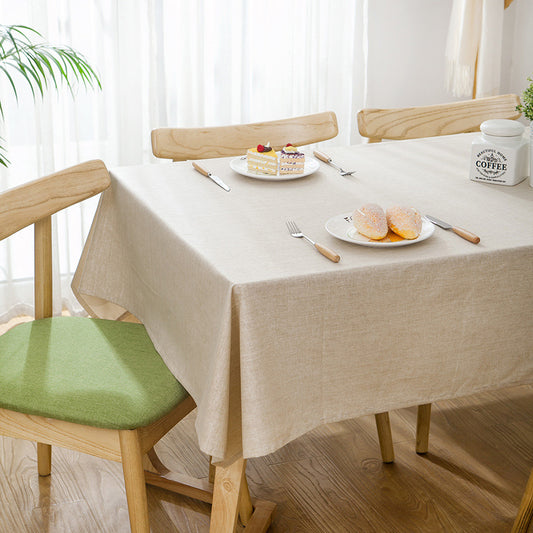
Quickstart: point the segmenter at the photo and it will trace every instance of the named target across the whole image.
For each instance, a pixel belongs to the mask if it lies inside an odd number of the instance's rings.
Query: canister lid
[[[524,126],[520,122],[506,119],[492,119],[483,122],[480,127],[483,134],[504,137],[522,136],[524,130]]]

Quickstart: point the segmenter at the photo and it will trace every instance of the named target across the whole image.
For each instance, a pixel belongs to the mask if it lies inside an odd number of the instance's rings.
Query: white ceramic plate
[[[345,213],[333,217],[326,222],[325,227],[328,232],[335,237],[344,241],[360,245],[374,247],[395,247],[409,245],[422,241],[430,237],[433,233],[435,228],[433,224],[423,216],[422,219],[422,228],[419,237],[415,239],[404,239],[397,241],[387,241],[388,237],[381,241],[372,240],[358,233],[352,222],[352,213]]]
[[[315,172],[320,166],[318,161],[312,157],[306,156],[304,164],[304,172],[301,174],[271,175],[252,172],[248,172],[246,156],[241,156],[230,161],[230,167],[236,172],[242,175],[261,180],[280,181],[298,179],[309,175]]]

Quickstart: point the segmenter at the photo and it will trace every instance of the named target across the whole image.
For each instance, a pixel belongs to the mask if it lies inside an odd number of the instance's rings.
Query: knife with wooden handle
[[[477,245],[480,241],[480,237],[466,230],[459,227],[455,227],[441,220],[436,218],[429,215],[424,215],[428,220],[434,224],[446,230],[451,230],[458,235],[464,239]]]
[[[226,185],[218,176],[214,175],[201,166],[197,163],[193,161],[192,164],[195,169],[203,175],[209,178],[215,183],[225,190],[227,193],[231,190],[229,186]]]

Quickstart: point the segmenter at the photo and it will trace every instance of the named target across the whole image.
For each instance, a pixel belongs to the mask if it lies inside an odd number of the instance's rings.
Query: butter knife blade
[[[192,164],[195,169],[203,175],[209,178],[215,183],[223,189],[228,192],[231,190],[229,186],[224,183],[222,179],[208,171],[197,163],[193,161]]]
[[[441,227],[442,228],[447,230],[449,229],[453,229],[451,225],[443,221],[432,216],[426,214],[425,217],[434,224]]]
[[[466,240],[475,244],[477,244],[480,242],[480,238],[476,235],[471,232],[466,230],[462,228],[456,227],[446,222],[432,216],[426,214],[425,216],[429,221],[438,226],[446,230],[451,230],[459,236]]]
[[[231,190],[229,186],[224,183],[219,177],[210,173],[209,173],[207,177],[208,177],[218,185],[226,191],[228,192]]]

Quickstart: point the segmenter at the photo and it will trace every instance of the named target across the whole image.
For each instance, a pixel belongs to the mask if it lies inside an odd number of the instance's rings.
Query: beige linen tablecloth
[[[72,287],[88,311],[112,319],[126,309],[141,319],[166,363],[195,399],[198,406],[197,429],[200,449],[220,460],[265,455],[322,423],[533,381],[533,189],[525,182],[514,187],[482,184],[468,180],[471,134],[421,140],[367,145],[330,150],[339,164],[358,173],[344,178],[326,164],[309,177],[283,182],[262,181],[239,175],[229,168],[229,159],[207,160],[204,165],[233,188],[229,194],[193,170],[190,162],[124,167],[112,170],[112,186],[103,196]],[[367,202],[408,205],[479,234],[482,243],[474,245],[439,227],[427,241],[403,247],[378,249],[347,243],[327,234],[324,224],[330,217],[351,211]],[[338,265],[324,258],[306,242],[289,237],[284,221],[288,219],[295,219],[305,233],[341,253]]]

